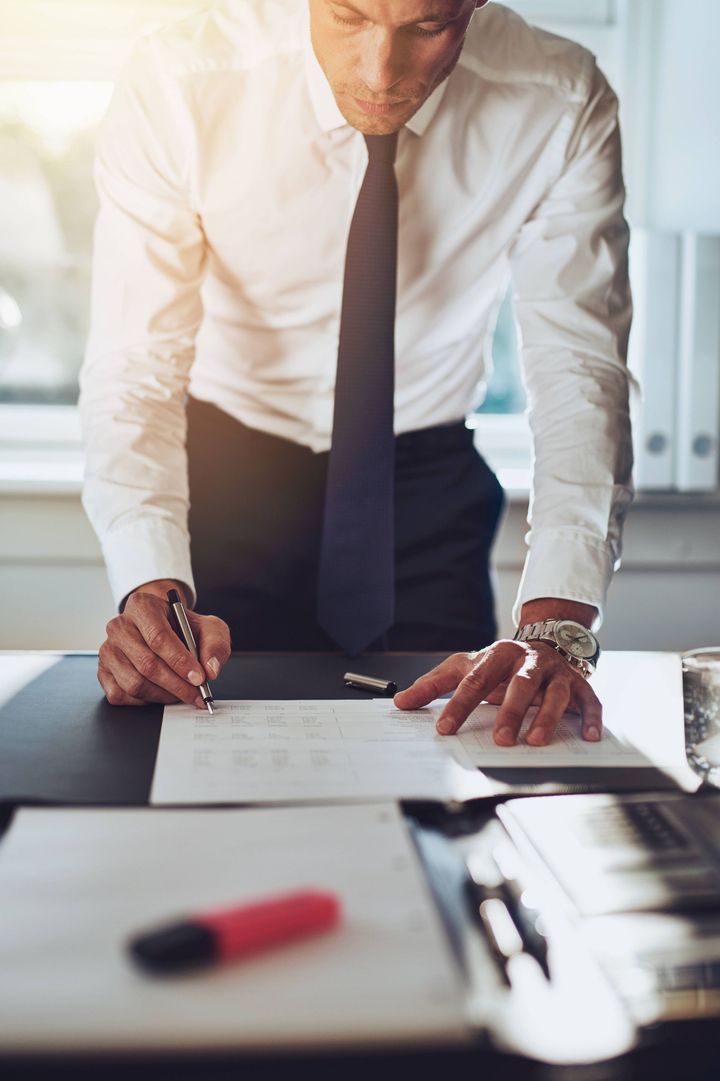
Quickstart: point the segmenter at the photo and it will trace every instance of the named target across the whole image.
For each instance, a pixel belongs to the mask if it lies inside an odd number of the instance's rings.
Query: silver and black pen
[[[174,617],[176,632],[184,643],[189,652],[199,661],[197,646],[185,609],[178,591],[174,589],[168,592],[167,597],[171,612]],[[214,700],[207,681],[199,685],[197,689],[208,711],[212,714]]]

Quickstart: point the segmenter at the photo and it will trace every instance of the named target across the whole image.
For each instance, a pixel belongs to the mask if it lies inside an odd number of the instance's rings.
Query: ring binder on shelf
[[[632,411],[635,461],[635,482],[638,490],[665,490],[673,488],[675,483],[676,432],[676,403],[673,389],[677,381],[681,238],[676,234],[634,229],[630,249],[630,271],[634,308],[633,326],[630,339],[628,363],[631,371],[640,384],[640,394],[636,397]]]
[[[682,491],[708,491],[718,487],[718,449],[720,442],[720,237],[688,233],[683,239],[680,352],[677,391],[678,450],[676,464],[676,486]]]

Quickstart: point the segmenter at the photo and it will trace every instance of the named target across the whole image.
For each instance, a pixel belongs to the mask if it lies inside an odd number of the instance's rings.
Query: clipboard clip
[[[490,854],[471,853],[465,860],[468,879],[468,898],[474,917],[480,924],[502,971],[505,982],[510,983],[509,968],[514,958],[523,954],[530,956],[536,961],[547,980],[551,979],[548,956],[548,943],[543,925],[542,914],[535,904],[531,889],[523,881],[517,855],[510,846],[498,844]]]

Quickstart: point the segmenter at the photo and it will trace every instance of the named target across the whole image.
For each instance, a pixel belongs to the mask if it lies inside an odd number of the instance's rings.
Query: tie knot
[[[393,165],[395,161],[398,137],[398,131],[387,135],[364,135],[368,151],[369,163],[381,162]]]

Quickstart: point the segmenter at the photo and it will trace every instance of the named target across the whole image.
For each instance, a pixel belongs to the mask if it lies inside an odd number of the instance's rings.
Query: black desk
[[[149,794],[162,717],[162,706],[122,708],[108,706],[96,679],[97,657],[93,654],[58,654],[56,663],[0,707],[0,803],[35,803],[146,804]],[[256,655],[234,655],[213,687],[218,698],[338,698],[359,699],[365,694],[345,688],[342,677],[350,662],[341,655],[324,654]],[[500,797],[511,789],[516,794],[536,794],[555,791],[660,790],[674,787],[672,781],[657,769],[623,769],[611,774],[586,769],[488,770]],[[446,655],[378,654],[351,663],[363,673],[396,680],[401,689],[439,662]]]
[[[9,812],[18,803],[147,804],[161,721],[162,707],[119,709],[107,705],[96,681],[96,655],[69,653],[0,706],[0,800]],[[290,1058],[204,1057],[129,1059],[0,1060],[0,1077],[83,1081],[95,1077],[110,1081],[151,1077],[156,1081],[249,1079],[279,1077],[294,1081],[364,1080],[372,1072],[385,1076],[423,1078],[480,1076],[497,1081],[647,1081],[671,1081],[713,1078],[717,1075],[716,1023],[682,1024],[659,1033],[655,1041],[619,1061],[589,1067],[551,1069],[480,1047],[472,1052],[458,1050],[340,1055],[303,1055]],[[341,680],[348,663],[341,655],[235,655],[214,687],[219,698],[359,698],[363,694],[345,689]],[[365,673],[394,679],[402,688],[442,658],[434,655],[374,655],[352,665]],[[521,779],[526,792],[601,788],[591,771],[573,771],[570,785],[566,770],[550,778],[505,770],[496,772],[498,781],[509,784]],[[668,781],[651,770],[623,771],[622,788],[665,787]]]

